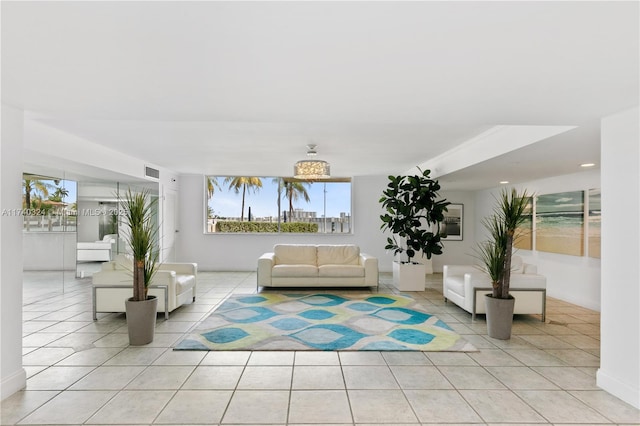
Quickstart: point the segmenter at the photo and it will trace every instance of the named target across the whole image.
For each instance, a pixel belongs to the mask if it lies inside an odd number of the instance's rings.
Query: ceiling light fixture
[[[586,168],[595,166],[595,163],[582,163],[584,164],[580,164],[580,167]]]
[[[504,180],[499,182],[501,184],[507,184],[510,182],[505,180]]]
[[[330,165],[325,161],[312,159],[314,160],[302,160],[297,162],[294,166],[294,177],[298,179],[308,180],[325,179],[330,178]],[[308,144],[307,157],[315,157],[317,153],[315,144]]]

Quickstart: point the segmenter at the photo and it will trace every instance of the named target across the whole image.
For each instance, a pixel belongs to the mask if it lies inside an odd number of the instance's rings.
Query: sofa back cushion
[[[280,264],[299,265],[303,264],[308,265],[317,265],[317,259],[316,261],[317,251],[315,245],[291,244],[278,244],[274,246],[275,264]]]
[[[115,256],[114,260],[114,264],[115,268],[113,269],[117,269],[131,271],[133,270],[133,257],[127,254],[119,254]]]
[[[317,245],[318,255],[318,266],[327,265],[359,265],[359,260],[360,250],[358,246],[354,245]]]
[[[523,261],[521,257],[516,255],[512,255],[511,266],[511,273],[514,274],[522,274],[524,271],[524,265]]]

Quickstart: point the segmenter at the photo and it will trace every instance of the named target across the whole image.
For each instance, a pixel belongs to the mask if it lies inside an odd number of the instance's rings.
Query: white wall
[[[77,242],[93,242],[99,240],[99,231],[101,216],[92,212],[104,210],[99,202],[93,200],[79,199],[77,202],[78,217],[77,228]],[[92,214],[84,214],[82,213],[91,212]]]
[[[439,196],[454,204],[463,204],[463,241],[443,241],[444,250],[442,255],[433,257],[433,268],[434,272],[442,272],[442,265],[461,265],[475,263],[474,255],[475,239],[475,196],[474,192],[466,191],[452,191],[440,190]]]
[[[0,223],[0,366],[0,399],[4,399],[26,386],[26,373],[22,366],[22,217],[18,215],[1,214]],[[22,208],[22,196],[21,192],[22,168],[23,112],[2,104],[1,109],[0,180],[0,211],[9,210],[18,210]]]
[[[640,130],[639,109],[636,108],[604,119],[602,125],[601,159],[602,163],[602,297],[600,369],[597,374],[597,384],[605,390],[640,409],[640,143]]]
[[[256,268],[258,257],[278,243],[347,243],[358,244],[363,251],[378,257],[380,272],[391,272],[393,256],[385,251],[386,239],[390,234],[380,231],[382,209],[379,200],[388,183],[387,175],[354,177],[352,186],[354,231],[353,235],[326,235],[322,234],[302,235],[249,234],[245,235],[204,234],[204,178],[200,175],[182,175],[180,179],[180,211],[181,217],[177,245],[178,260],[182,261],[197,262],[200,270],[252,270]],[[440,190],[440,196],[453,203],[460,203],[464,205],[463,241],[445,241],[443,255],[433,257],[434,272],[441,272],[443,264],[468,264],[473,261],[472,255],[475,244],[475,196],[473,192]]]
[[[50,271],[75,270],[76,266],[76,232],[26,232],[22,234],[23,242],[23,271]]]
[[[527,250],[519,250],[518,254],[527,262],[537,265],[539,273],[545,275],[547,279],[547,295],[594,310],[600,310],[600,260],[583,256],[574,256]],[[600,171],[586,171],[583,172],[528,182],[513,186],[520,191],[526,189],[528,193],[539,195],[549,194],[559,192],[587,190],[600,187]],[[502,188],[496,188],[488,191],[479,191],[476,195],[476,241],[482,241],[486,239],[486,231],[480,221],[491,214],[495,205],[495,198],[500,192]]]

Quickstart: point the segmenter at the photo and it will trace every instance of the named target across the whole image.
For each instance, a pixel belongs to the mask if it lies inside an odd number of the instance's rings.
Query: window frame
[[[331,227],[327,233],[326,230],[328,225],[324,226],[325,232],[320,231],[321,227],[320,222],[324,215],[320,215],[317,222],[319,226],[317,232],[288,232],[280,230],[273,232],[218,232],[210,231],[209,216],[209,203],[210,199],[207,187],[210,178],[229,178],[240,177],[235,175],[230,176],[220,175],[203,175],[203,196],[204,200],[203,213],[203,233],[207,235],[302,235],[345,236],[354,234],[353,212],[354,204],[353,179],[350,177],[332,177],[327,179],[309,180],[299,179],[288,176],[254,176],[263,180],[282,179],[286,182],[297,182],[313,184],[324,183],[349,183],[349,210],[346,214],[346,220],[348,231],[342,232],[331,232]],[[281,205],[278,220],[279,225],[287,222],[282,222],[282,217],[285,210]],[[341,219],[339,216],[325,219]],[[331,223],[341,223],[335,221]],[[281,194],[281,199],[284,198]]]

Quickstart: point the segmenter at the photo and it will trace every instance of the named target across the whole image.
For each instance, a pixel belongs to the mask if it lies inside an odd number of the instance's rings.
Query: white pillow
[[[359,258],[360,250],[358,245],[318,245],[318,266],[331,264],[334,265],[359,265]]]
[[[317,266],[317,250],[315,245],[278,244],[274,246],[275,264],[280,264],[301,265],[299,264],[313,265]]]

